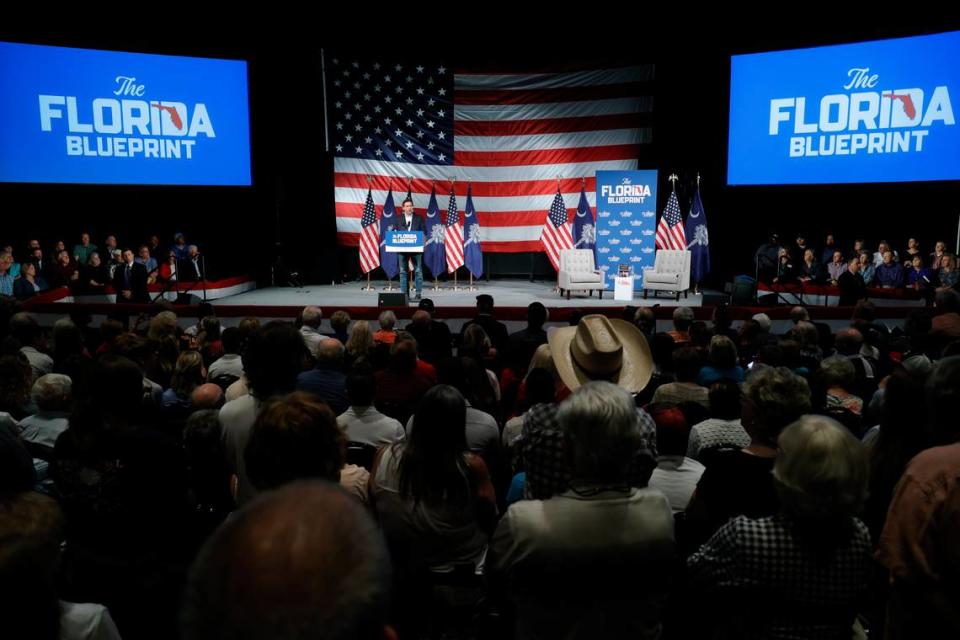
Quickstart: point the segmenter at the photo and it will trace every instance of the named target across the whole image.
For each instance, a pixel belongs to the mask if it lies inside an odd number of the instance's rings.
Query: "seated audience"
[[[883,288],[902,288],[904,285],[904,271],[902,267],[894,261],[893,253],[889,251],[884,251],[881,263],[876,266],[876,274],[875,278],[877,285]]]
[[[33,402],[38,412],[19,421],[20,436],[28,442],[53,448],[59,435],[67,429],[69,424],[69,414],[72,408],[71,379],[65,375],[53,373],[44,375],[36,380],[31,393]]]
[[[368,474],[366,470],[355,465],[347,465],[345,458],[345,437],[337,424],[336,417],[327,404],[306,393],[295,392],[284,396],[277,396],[267,402],[254,423],[245,452],[246,470],[252,486],[259,492],[275,489],[294,481],[308,479],[321,479],[340,484],[345,491],[365,505],[369,502],[367,490]]]
[[[676,514],[685,510],[705,469],[703,464],[685,455],[688,448],[689,425],[683,411],[676,407],[660,406],[652,406],[647,409],[657,426],[657,445],[658,449],[657,466],[653,471],[649,483],[649,488],[661,491],[668,499],[672,512]]]
[[[14,283],[13,294],[18,300],[25,301],[40,293],[49,289],[47,282],[43,276],[39,275],[36,264],[32,262],[26,262],[21,265],[21,272],[20,277],[16,279]]]
[[[522,500],[513,504],[498,525],[491,545],[490,556],[493,579],[505,583],[508,598],[516,605],[516,638],[626,638],[657,637],[661,631],[661,612],[667,593],[668,580],[639,580],[638,575],[664,575],[670,571],[674,554],[673,521],[668,501],[659,491],[631,486],[629,478],[635,452],[644,439],[634,400],[626,390],[608,382],[591,382],[577,389],[560,407],[557,419],[566,439],[572,464],[572,478],[566,490],[546,500]]]
[[[44,638],[64,640],[120,640],[120,634],[108,609],[101,604],[68,602],[59,598],[57,576],[61,563],[61,550],[66,524],[63,511],[52,497],[28,490],[0,504],[0,582],[3,586],[3,629],[5,638]]]
[[[496,500],[488,469],[482,458],[469,452],[466,439],[466,404],[462,394],[452,387],[441,384],[432,388],[423,396],[413,417],[413,424],[406,439],[381,449],[370,473],[370,488],[376,510],[398,569],[406,573],[456,563],[482,563],[497,514]]]
[[[190,572],[180,616],[182,640],[277,640],[281,637],[369,640],[396,640],[396,632],[387,624],[391,602],[391,563],[379,529],[366,511],[330,483],[304,480],[264,494],[226,521],[204,545]]]
[[[339,341],[325,338],[319,344],[315,352],[315,358],[316,364],[314,369],[299,374],[297,378],[296,387],[298,391],[308,392],[328,405],[335,415],[345,412],[349,405],[346,395],[345,374],[343,373],[344,347]]]
[[[687,561],[694,593],[690,596],[708,607],[701,619],[716,623],[723,637],[807,638],[812,637],[854,637],[854,625],[865,598],[872,567],[872,549],[866,527],[857,517],[867,491],[867,467],[864,453],[858,441],[837,423],[825,417],[807,416],[787,427],[780,435],[772,476],[781,507],[780,512],[760,517],[738,515],[725,524]],[[737,608],[747,596],[755,607],[754,614],[745,615]]]
[[[777,451],[777,439],[781,430],[811,410],[811,392],[806,381],[785,368],[755,367],[743,385],[742,425],[751,437],[751,444],[744,448],[718,452],[711,456],[695,493],[686,511],[687,527],[683,542],[686,549],[694,549],[717,531],[729,518],[739,515],[761,517],[775,514],[780,506],[772,479],[771,472]]]
[[[372,371],[364,367],[357,367],[346,376],[346,392],[349,408],[337,417],[337,423],[346,436],[348,441],[366,444],[376,447],[392,444],[403,439],[406,433],[400,422],[379,412],[374,405],[376,394],[376,379]]]
[[[733,341],[725,336],[713,336],[710,341],[707,365],[701,368],[697,378],[697,383],[703,387],[707,387],[722,379],[729,379],[740,384],[744,379],[744,370],[738,363],[738,356],[736,347]]]
[[[751,438],[741,424],[741,393],[739,385],[731,380],[721,380],[711,385],[709,392],[709,400],[710,418],[694,425],[690,431],[686,456],[696,460],[704,461],[711,452],[722,449],[738,449],[750,446]]]
[[[674,350],[671,357],[673,371],[676,376],[676,381],[660,385],[653,394],[652,402],[658,404],[680,404],[684,402],[696,402],[706,407],[709,407],[708,390],[697,382],[701,369],[701,359],[697,351],[692,347],[681,347]]]
[[[378,321],[380,328],[377,332],[372,335],[375,342],[387,345],[392,345],[396,338],[396,332],[395,328],[396,322],[396,317],[394,312],[388,310],[382,312],[379,316]]]

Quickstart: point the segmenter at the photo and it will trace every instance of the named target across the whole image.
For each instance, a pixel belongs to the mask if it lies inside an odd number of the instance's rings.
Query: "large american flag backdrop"
[[[424,216],[434,183],[439,193],[449,192],[452,177],[456,194],[463,199],[470,184],[483,233],[483,252],[542,252],[541,233],[560,180],[560,190],[570,217],[576,210],[584,177],[591,209],[595,210],[595,170],[636,169],[643,146],[652,140],[647,114],[652,111],[653,65],[527,73],[485,73],[455,72],[446,66],[357,59],[336,54],[327,58],[326,87],[329,139],[334,155],[336,218],[339,244],[358,246],[369,175],[373,177],[372,188],[378,217],[389,187],[405,192],[409,181],[416,210]]]

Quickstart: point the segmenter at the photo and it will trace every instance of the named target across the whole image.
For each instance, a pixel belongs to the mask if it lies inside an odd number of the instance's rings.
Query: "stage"
[[[643,306],[701,306],[702,296],[691,293],[686,299],[682,294],[678,303],[673,295],[664,294],[644,300],[641,292],[635,292],[635,299],[631,302],[613,300],[613,291],[605,291],[602,297],[572,293],[569,300],[554,290],[555,282],[516,280],[477,281],[471,291],[462,282],[458,290],[454,290],[452,283],[441,283],[438,291],[434,290],[431,283],[424,282],[423,297],[431,299],[437,308],[475,308],[477,294],[485,293],[493,296],[496,308],[505,310],[520,308],[525,309],[531,302],[539,301],[549,309],[621,308],[626,305]],[[372,281],[373,291],[364,291],[365,282],[285,288],[278,287],[254,290],[212,301],[218,310],[246,306],[279,308],[290,307],[302,308],[305,304],[314,304],[326,308],[369,308],[378,306],[378,293],[399,293],[395,281],[393,290],[388,290],[386,281]],[[411,299],[408,303],[409,308],[416,309],[418,303]]]
[[[167,293],[152,287],[154,297],[162,297],[172,304],[185,328],[196,321],[199,303],[204,299],[213,305],[224,326],[235,326],[243,317],[254,316],[262,321],[295,319],[306,305],[318,305],[324,311],[324,330],[329,330],[329,317],[336,310],[345,310],[353,320],[376,320],[384,308],[392,309],[404,325],[417,309],[418,302],[412,300],[405,306],[378,307],[379,293],[397,293],[396,284],[390,292],[385,281],[372,281],[373,291],[364,291],[365,282],[297,287],[258,287],[251,277],[237,277],[224,280],[185,284]],[[498,279],[477,282],[473,291],[462,285],[455,291],[451,283],[441,283],[439,290],[432,290],[432,283],[424,283],[423,296],[434,301],[436,318],[445,320],[456,330],[476,314],[476,296],[482,292],[493,296],[495,303],[494,315],[512,330],[523,328],[528,304],[535,301],[543,303],[549,311],[549,324],[565,325],[574,314],[599,313],[618,318],[622,317],[624,306],[654,307],[655,317],[667,329],[674,310],[678,306],[691,307],[697,319],[710,322],[715,304],[730,300],[728,296],[712,289],[681,296],[679,302],[670,293],[644,299],[641,292],[635,292],[633,301],[614,301],[612,291],[604,292],[603,299],[583,294],[572,294],[569,300],[557,292],[553,281],[530,281],[526,279]],[[89,312],[96,326],[106,317],[123,312],[132,317],[156,311],[152,305],[117,305],[111,292],[94,296],[74,295],[64,287],[44,293],[24,304],[44,326],[51,326],[57,320],[79,309]],[[758,312],[767,313],[775,322],[786,321],[789,308],[795,301],[782,299],[777,306],[748,305],[730,307],[733,320],[743,320]],[[915,300],[878,300],[877,317],[896,325],[916,308]],[[844,324],[849,322],[851,309],[846,307],[809,305],[811,313],[816,319]],[[178,294],[188,290],[190,304],[179,304]],[[808,305],[815,299],[808,295],[805,299]]]
[[[572,293],[569,300],[554,290],[555,282],[516,280],[477,281],[471,291],[466,285],[454,291],[452,283],[441,283],[438,291],[434,290],[431,283],[424,282],[423,297],[433,301],[437,318],[447,320],[454,329],[476,314],[476,295],[483,293],[493,296],[496,318],[522,329],[528,304],[538,300],[547,307],[552,322],[566,322],[572,313],[602,313],[619,318],[624,305],[674,307],[679,305],[697,307],[702,306],[702,296],[691,293],[678,303],[672,294],[644,300],[641,292],[636,292],[633,302],[613,301],[613,291],[604,292],[603,298]],[[339,309],[347,311],[353,319],[376,320],[383,309],[390,308],[400,319],[409,319],[418,307],[418,302],[411,299],[405,307],[378,307],[380,293],[399,293],[395,281],[393,290],[388,290],[386,281],[372,281],[373,291],[365,291],[366,282],[308,286],[297,288],[273,287],[246,292],[212,301],[219,317],[235,317],[254,315],[259,317],[284,318],[295,316],[307,305],[316,305],[324,310],[325,323],[332,312]]]

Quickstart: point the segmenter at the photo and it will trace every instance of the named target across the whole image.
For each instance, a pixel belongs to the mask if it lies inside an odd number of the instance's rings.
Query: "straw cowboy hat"
[[[600,315],[589,315],[582,318],[576,327],[566,327],[553,330],[548,337],[551,354],[560,377],[569,389],[573,390],[586,383],[595,380],[607,380],[633,393],[641,391],[648,383],[653,373],[653,363],[649,346],[639,329],[629,322]]]

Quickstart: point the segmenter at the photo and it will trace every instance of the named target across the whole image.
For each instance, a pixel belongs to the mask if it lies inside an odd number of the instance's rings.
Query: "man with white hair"
[[[200,281],[205,279],[204,263],[203,262],[197,246],[195,245],[189,245],[188,252],[182,272],[182,279],[186,281]]]
[[[315,358],[320,344],[328,338],[320,333],[320,328],[323,316],[322,309],[317,306],[310,305],[304,308],[301,313],[301,320],[302,324],[300,332],[311,356]]]
[[[72,397],[72,382],[70,376],[52,373],[41,376],[34,384],[31,395],[38,412],[21,420],[19,424],[21,436],[25,441],[50,447],[54,446],[59,435],[69,427],[69,414]]]
[[[751,319],[756,323],[764,332],[769,333],[772,326],[772,322],[770,318],[767,314],[763,313],[758,313],[753,315]]]
[[[641,423],[633,398],[626,390],[609,382],[597,381],[580,386],[560,407],[557,418],[565,436],[574,471],[568,490],[545,500],[525,500],[513,504],[499,524],[491,541],[488,565],[492,567],[493,579],[505,579],[509,597],[517,604],[516,638],[618,638],[655,637],[659,635],[661,608],[667,592],[667,582],[640,578],[668,573],[674,554],[673,518],[668,501],[660,491],[629,485],[629,470],[642,440]]]

